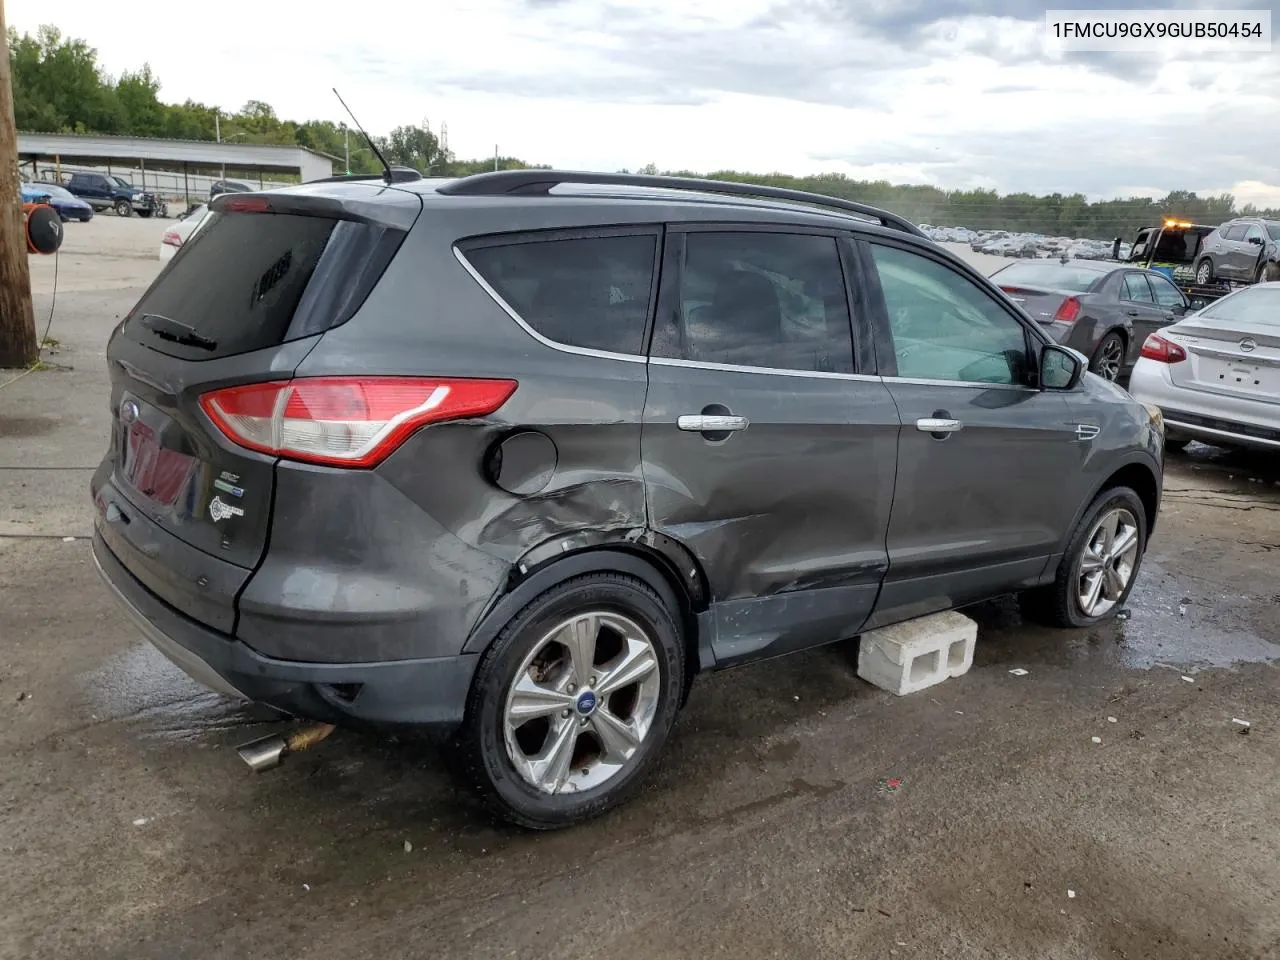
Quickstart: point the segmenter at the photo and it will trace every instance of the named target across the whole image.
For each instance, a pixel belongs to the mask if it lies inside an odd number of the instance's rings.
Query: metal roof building
[[[232,170],[243,173],[298,175],[303,182],[332,176],[334,162],[327,156],[301,147],[224,142],[178,140],[101,135],[18,133],[19,162],[45,162],[109,166],[113,164],[135,166],[144,170],[198,173]]]

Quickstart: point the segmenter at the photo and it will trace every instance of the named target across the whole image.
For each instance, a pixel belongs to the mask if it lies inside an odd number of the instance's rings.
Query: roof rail
[[[375,173],[364,173],[362,174],[349,174],[335,175],[306,182],[310,183],[345,182],[356,182],[374,180],[385,180],[385,174]],[[391,167],[391,183],[413,182],[422,179],[422,174],[413,168],[405,167]]]
[[[879,222],[883,226],[921,237],[928,237],[917,226],[900,216],[870,205],[809,192],[778,187],[700,178],[524,169],[480,173],[458,179],[439,188],[436,192],[447,195],[470,196],[526,195],[547,193],[554,187],[564,184],[588,184],[647,187],[773,199],[803,203],[853,214]]]

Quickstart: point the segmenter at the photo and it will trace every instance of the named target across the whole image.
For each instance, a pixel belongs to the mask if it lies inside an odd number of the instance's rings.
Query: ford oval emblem
[[[1246,337],[1239,342],[1240,349],[1245,352],[1251,352],[1256,349],[1257,343],[1252,337]]]
[[[140,414],[140,410],[136,402],[132,400],[126,400],[121,404],[120,413],[120,419],[122,423],[127,426],[131,425],[137,421]]]

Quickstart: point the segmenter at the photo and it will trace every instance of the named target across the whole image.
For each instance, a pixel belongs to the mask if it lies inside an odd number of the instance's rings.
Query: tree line
[[[233,113],[200,102],[166,103],[160,100],[161,83],[148,66],[109,77],[97,62],[97,51],[82,40],[66,37],[54,26],[40,26],[35,36],[9,31],[15,114],[18,130],[31,132],[109,134],[213,141],[219,132],[223,141],[303,146],[329,156],[345,167],[348,146],[352,173],[376,173],[381,167],[358,133],[330,120],[293,121],[279,118],[269,103],[253,99]],[[1131,237],[1141,228],[1171,217],[1214,225],[1238,215],[1280,216],[1280,211],[1236,206],[1233,195],[1202,196],[1179,189],[1159,199],[1133,198],[1090,202],[1083,194],[1000,194],[993,190],[946,190],[931,186],[857,180],[838,173],[803,176],[723,170],[703,175],[690,171],[662,171],[673,175],[696,176],[796,189],[862,202],[889,209],[917,223],[1092,238]],[[374,140],[389,162],[439,176],[458,176],[495,168],[495,158],[459,159],[425,119],[421,125],[405,124]],[[512,157],[497,157],[496,168],[517,169],[543,166]],[[659,173],[652,163],[636,172]]]

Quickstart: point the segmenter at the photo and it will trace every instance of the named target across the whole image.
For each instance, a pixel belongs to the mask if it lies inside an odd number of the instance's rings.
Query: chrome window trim
[[[957,387],[986,390],[997,389],[1031,393],[1037,393],[1044,392],[1036,388],[1014,383],[996,383],[976,381],[944,380],[908,377],[886,376],[882,378],[886,383],[900,383],[913,385],[947,387]]]
[[[454,245],[452,249],[456,259],[487,295],[513,320],[530,336],[543,345],[561,352],[575,355],[634,363],[646,363],[646,358],[641,355],[617,353],[563,344],[546,337],[537,331],[520,316],[484,278],[468,260],[458,246]]]
[[[883,380],[878,375],[852,374],[833,372],[807,371],[792,369],[737,365],[704,361],[696,361],[673,358],[653,357],[648,360],[651,365],[685,368],[715,370],[727,372],[771,375],[818,379],[830,379],[860,382],[870,382]]]

